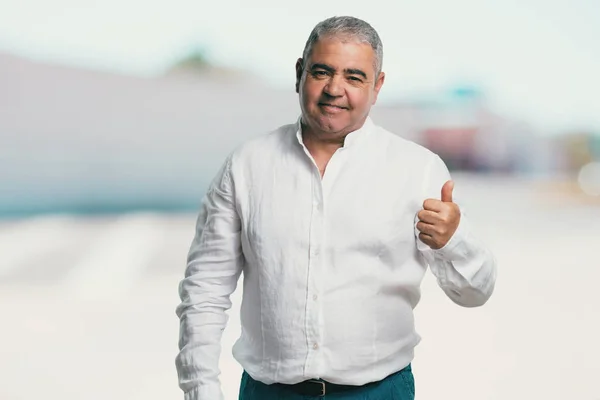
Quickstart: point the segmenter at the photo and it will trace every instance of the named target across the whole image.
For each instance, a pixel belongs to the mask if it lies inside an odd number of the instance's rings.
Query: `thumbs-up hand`
[[[452,194],[454,187],[454,181],[447,181],[443,186],[441,190],[441,200],[435,199],[426,199],[423,204],[423,209],[417,214],[419,221],[416,226],[420,232],[419,237],[421,241],[433,249],[440,249],[446,245],[458,227],[460,220],[460,210],[457,204],[453,203],[452,198]]]

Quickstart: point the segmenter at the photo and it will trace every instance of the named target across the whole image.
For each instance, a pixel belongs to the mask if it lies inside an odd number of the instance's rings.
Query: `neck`
[[[345,136],[337,138],[325,139],[316,134],[306,125],[302,123],[302,137],[304,144],[309,151],[313,156],[317,154],[322,155],[327,155],[331,156],[336,151],[344,145]]]

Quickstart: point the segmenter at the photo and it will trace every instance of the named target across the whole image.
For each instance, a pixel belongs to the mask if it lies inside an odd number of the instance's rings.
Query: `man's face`
[[[380,73],[377,78],[374,66],[375,52],[369,44],[349,40],[345,41],[334,38],[322,38],[315,43],[307,60],[299,59],[296,65],[296,90],[299,94],[303,120],[313,134],[324,140],[340,140],[347,134],[362,127],[372,105],[376,102],[379,91],[384,81],[384,74]]]

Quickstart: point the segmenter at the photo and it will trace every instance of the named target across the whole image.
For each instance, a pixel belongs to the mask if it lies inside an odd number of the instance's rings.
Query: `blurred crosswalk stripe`
[[[106,227],[98,238],[69,272],[65,278],[66,288],[79,298],[95,300],[100,299],[118,299],[129,291],[139,279],[154,257],[160,250],[162,241],[166,234],[161,218],[158,214],[141,213],[123,215]]]
[[[76,217],[52,215],[52,216],[33,217],[9,223],[5,222],[0,227],[0,279],[6,276],[31,260],[58,249],[70,246],[76,238],[73,234],[78,230],[74,229],[78,223]]]

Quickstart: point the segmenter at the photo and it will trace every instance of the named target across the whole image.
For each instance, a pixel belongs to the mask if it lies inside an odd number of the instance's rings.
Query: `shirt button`
[[[313,349],[316,349],[314,350],[318,349],[319,345],[318,347],[318,343],[314,343],[313,345]]]
[[[312,298],[314,299],[312,300],[317,300],[318,299],[318,295],[314,294]]]
[[[319,250],[318,248],[315,248],[311,249],[311,255],[313,256],[317,256],[319,254]]]

